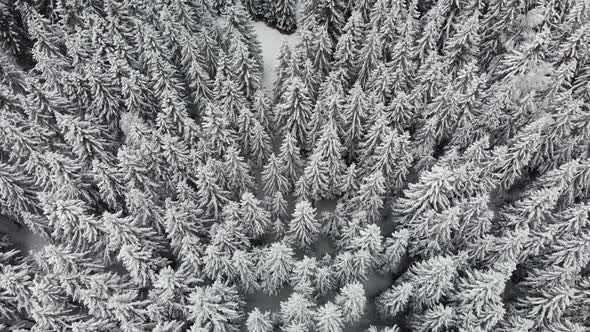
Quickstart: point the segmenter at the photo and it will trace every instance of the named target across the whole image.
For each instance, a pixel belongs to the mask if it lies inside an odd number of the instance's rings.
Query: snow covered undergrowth
[[[17,224],[12,221],[7,217],[3,215],[0,215],[0,238],[5,235],[8,235],[10,237],[10,241],[15,245],[15,247],[24,252],[28,252],[30,250],[38,250],[42,248],[48,243],[46,240],[30,231],[27,227],[18,227]]]
[[[275,67],[276,67],[275,63],[279,54],[280,47],[284,40],[288,42],[290,46],[295,46],[298,37],[297,33],[290,35],[286,35],[268,26],[263,22],[255,22],[254,27],[257,34],[262,45],[264,66],[263,79],[263,85],[268,91],[272,91],[273,84],[276,79]]]

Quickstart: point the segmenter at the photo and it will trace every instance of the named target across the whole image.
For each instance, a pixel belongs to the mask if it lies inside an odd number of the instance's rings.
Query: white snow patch
[[[3,215],[0,215],[0,237],[3,234],[7,234],[10,238],[13,244],[17,249],[21,250],[23,255],[25,255],[31,250],[39,250],[48,244],[47,240],[35,234],[28,229],[24,226],[18,228],[17,224],[12,221],[7,217]]]
[[[254,28],[258,36],[262,46],[264,66],[263,77],[263,85],[268,91],[272,91],[273,86],[276,79],[276,74],[275,69],[281,45],[285,39],[291,47],[294,47],[298,38],[296,33],[289,35],[282,34],[278,31],[268,26],[263,22],[254,22]]]

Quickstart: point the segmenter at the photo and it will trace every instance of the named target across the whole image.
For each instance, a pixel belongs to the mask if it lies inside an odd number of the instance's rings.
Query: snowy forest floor
[[[279,53],[280,47],[284,40],[288,42],[290,46],[294,47],[297,41],[298,36],[297,33],[290,35],[284,35],[275,29],[268,26],[263,22],[254,22],[254,27],[262,46],[264,66],[263,77],[263,85],[270,93],[276,78],[276,73],[275,71],[276,63]]]
[[[27,228],[23,226],[21,227],[4,215],[0,215],[0,236],[7,235],[10,237],[12,243],[14,243],[16,247],[26,253],[30,250],[35,250],[43,248],[47,243],[44,239],[36,235]]]

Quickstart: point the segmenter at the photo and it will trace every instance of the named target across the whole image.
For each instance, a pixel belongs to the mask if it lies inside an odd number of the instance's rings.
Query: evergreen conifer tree
[[[441,1],[443,2],[438,2],[431,8],[426,13],[424,17],[424,25],[423,30],[420,36],[417,40],[416,50],[418,58],[422,61],[426,60],[427,55],[439,50],[439,40],[441,39],[444,22],[447,16],[446,14],[450,8],[448,1]]]
[[[295,13],[295,2],[292,0],[280,0],[273,3],[272,8],[273,10],[271,23],[275,25],[278,30],[285,33],[291,33],[295,31],[297,27]]]
[[[363,181],[360,187],[358,194],[351,199],[351,208],[367,212],[367,217],[375,222],[380,215],[380,211],[383,207],[384,196],[386,192],[385,187],[385,180],[381,171],[376,171],[363,178]]]
[[[359,234],[354,238],[350,241],[349,249],[357,251],[360,250],[367,250],[371,254],[374,261],[376,263],[380,261],[380,256],[383,250],[383,240],[381,235],[381,231],[380,227],[375,224],[368,224],[359,230]]]
[[[257,277],[256,276],[255,262],[251,254],[241,250],[235,250],[232,256],[232,264],[235,270],[235,275],[237,278],[238,282],[237,282],[241,289],[246,293],[250,293],[258,289]]]
[[[276,118],[275,123],[282,128],[282,133],[290,132],[296,139],[299,144],[301,144],[301,148],[307,150],[308,125],[312,115],[312,106],[311,98],[307,89],[299,77],[294,77],[289,79],[285,82],[286,86],[286,90],[283,95],[280,102],[276,107]]]
[[[331,37],[333,41],[337,40],[340,35],[342,34],[342,30],[345,23],[346,5],[344,1],[338,0],[317,0],[317,7],[316,16],[319,21],[318,23],[326,26]]]
[[[407,308],[414,286],[412,283],[401,283],[401,284],[393,286],[381,294],[379,296],[376,302],[377,304],[379,313],[384,317],[391,318],[402,312]]]
[[[324,259],[322,259],[322,266],[319,266],[316,273],[316,277],[315,284],[318,294],[322,295],[326,295],[331,293],[336,287],[336,281],[334,277],[334,274],[332,270],[332,266]]]
[[[439,304],[432,308],[427,310],[421,315],[416,315],[414,319],[411,323],[413,330],[422,332],[431,331],[443,331],[453,326],[453,320],[455,316],[454,310],[450,307]]]
[[[314,20],[318,14],[318,8],[319,0],[306,0],[301,3],[300,14],[301,18],[300,20],[303,24],[302,29],[307,29],[311,22],[309,22]]]
[[[283,195],[288,195],[290,191],[290,185],[289,178],[285,176],[286,170],[286,165],[283,160],[276,157],[273,152],[270,157],[268,163],[264,167],[261,175],[264,183],[264,190],[267,195],[272,196],[277,193],[281,193]]]
[[[386,106],[387,113],[392,124],[397,128],[405,130],[409,129],[413,127],[415,123],[416,106],[417,102],[413,100],[414,96],[413,94],[407,94],[402,91],[398,91],[397,93],[390,101]]]
[[[332,59],[332,52],[333,46],[332,41],[329,34],[326,26],[318,26],[319,31],[316,31],[317,40],[314,45],[313,64],[318,73],[320,73],[325,77],[330,71],[330,67]]]
[[[316,313],[316,330],[320,332],[336,332],[343,331],[344,321],[342,310],[335,304],[331,302],[328,302],[319,308]]]
[[[358,55],[358,52],[362,47],[366,40],[366,35],[368,31],[367,22],[368,22],[367,18],[363,13],[364,8],[360,8],[364,5],[360,2],[365,2],[365,5],[373,1],[374,0],[370,0],[366,1],[361,1],[356,3],[357,7],[352,12],[345,25],[343,30],[344,32],[343,36],[346,34],[350,34],[352,38],[353,44],[353,48]]]
[[[293,218],[289,223],[289,228],[287,232],[287,237],[293,242],[294,246],[302,248],[308,248],[317,238],[319,234],[319,224],[316,218],[316,211],[308,201],[301,201],[296,204],[294,213],[293,214]]]
[[[267,208],[271,214],[271,218],[277,223],[282,224],[280,221],[286,219],[288,215],[287,211],[288,203],[283,194],[279,190],[274,195],[266,197],[264,202]]]
[[[311,61],[314,57],[314,46],[316,42],[314,39],[314,29],[318,29],[318,25],[317,20],[313,19],[308,22],[304,23],[306,26],[301,27],[298,32],[300,37],[298,42],[293,49],[293,53],[291,65],[291,73],[298,76],[301,72],[303,65],[307,60]]]
[[[289,181],[294,184],[301,174],[303,170],[303,160],[302,160],[300,148],[295,137],[289,132],[287,132],[280,147],[280,152],[279,157],[285,166],[284,174]]]
[[[367,35],[367,39],[359,53],[360,55],[357,60],[356,67],[358,72],[358,76],[357,81],[361,87],[365,88],[366,84],[371,72],[375,67],[378,63],[382,61],[381,43],[382,43],[379,33],[376,29],[372,29]]]
[[[362,226],[367,220],[367,215],[365,211],[347,211],[347,215],[345,219],[340,226],[340,233],[338,239],[338,246],[343,249],[346,249],[352,246],[352,241],[360,234],[360,230]]]
[[[436,165],[429,171],[423,171],[421,175],[421,180],[417,183],[409,184],[409,188],[403,192],[405,197],[400,198],[393,204],[393,210],[401,216],[408,220],[416,218],[426,211],[432,209],[440,211],[450,207],[452,200],[455,196],[453,184],[454,178],[449,170]]]
[[[216,31],[211,29],[205,29],[196,33],[196,40],[200,41],[199,45],[201,45],[197,59],[202,67],[208,72],[209,78],[213,79],[216,75],[216,71],[221,61],[225,60],[225,53],[220,49],[220,45],[217,39]]]
[[[204,143],[204,147],[206,152],[214,156],[222,156],[225,151],[235,140],[235,132],[230,127],[228,120],[219,107],[213,103],[209,103],[204,115],[201,125],[203,132],[203,137],[207,140]]]
[[[232,5],[234,3],[233,0],[213,0],[211,4],[213,9],[219,14],[220,14],[224,13],[227,7]]]
[[[305,283],[313,284],[313,282],[319,266],[317,260],[313,257],[304,256],[302,259],[296,262],[293,268],[291,279],[291,283],[294,288],[299,286]]]
[[[252,112],[263,127],[272,137],[273,134],[274,122],[274,116],[272,107],[269,99],[265,90],[261,88],[254,93],[252,105]]]
[[[254,308],[248,315],[246,324],[247,326],[248,332],[269,332],[273,331],[273,325],[271,317],[270,312],[261,312],[258,308]]]
[[[502,304],[501,295],[504,290],[509,277],[508,273],[513,273],[512,269],[506,269],[500,266],[484,271],[469,271],[466,278],[460,280],[459,286],[457,292],[457,299],[458,303],[456,311],[458,320],[460,321],[459,325],[466,329],[474,329],[480,327],[484,330],[490,329],[497,325],[504,315],[503,302]]]
[[[180,61],[183,73],[189,82],[189,86],[193,92],[195,99],[200,98],[204,98],[208,100],[212,99],[212,92],[213,84],[209,73],[200,60],[200,48],[196,38],[196,37],[187,33],[181,35],[182,44]],[[190,22],[189,24],[194,24],[194,22]]]
[[[352,163],[347,169],[343,177],[340,181],[341,186],[340,191],[343,196],[339,199],[342,201],[347,202],[357,194],[359,189],[360,189],[360,185],[358,179],[358,172],[356,164]]]
[[[201,166],[198,172],[198,179],[196,184],[198,189],[197,193],[200,197],[199,206],[201,208],[210,216],[214,218],[218,218],[221,212],[222,206],[229,201],[229,193],[219,186],[219,180],[212,169],[208,166]]]
[[[223,251],[232,253],[238,250],[243,250],[245,251],[251,247],[249,239],[247,235],[247,231],[245,225],[241,221],[239,208],[239,204],[235,202],[230,202],[224,206],[222,213],[222,218],[223,222],[216,225],[210,229],[211,244],[214,244],[220,247]]]
[[[241,195],[240,210],[241,219],[245,224],[248,235],[254,238],[259,238],[265,234],[269,230],[271,221],[270,220],[270,213],[262,208],[260,200],[257,200],[252,193],[247,192]]]
[[[340,140],[337,130],[337,126],[335,122],[330,120],[324,125],[319,139],[312,153],[314,156],[315,154],[323,167],[319,168],[321,176],[322,176],[327,180],[326,187],[320,187],[319,197],[333,198],[339,195],[340,181],[345,172],[345,165],[342,156],[343,149]],[[310,163],[303,173],[307,173],[308,169],[312,164]]]
[[[238,331],[240,323],[244,315],[242,307],[244,303],[235,287],[226,285],[220,282],[216,282],[211,285],[202,287],[196,287],[190,295],[187,309],[189,312],[189,319],[193,322],[193,326],[200,328],[206,328],[216,332],[229,331]]]
[[[265,5],[266,1],[262,0],[243,0],[243,4],[245,8],[256,21],[264,16],[264,10],[266,6]]]
[[[221,110],[226,117],[229,124],[232,128],[237,128],[240,114],[246,102],[244,95],[237,84],[237,80],[235,80],[230,76],[222,77],[221,86],[221,90],[217,91],[216,94],[218,98],[218,104]]]
[[[265,162],[267,162],[272,153],[271,139],[269,135],[265,130],[261,124],[254,120],[252,128],[252,138],[249,149],[252,162],[255,167],[259,168],[263,166]]]
[[[392,130],[388,125],[387,119],[384,110],[384,105],[379,102],[375,102],[374,104],[373,122],[363,136],[363,140],[359,144],[360,155],[358,159],[361,166],[367,164],[372,155],[375,153],[375,149],[380,145]],[[369,107],[373,106],[369,102]]]
[[[232,35],[236,35],[247,44],[250,55],[257,64],[259,72],[261,70],[263,65],[262,58],[262,47],[257,37],[252,23],[248,14],[240,2],[238,2],[227,8],[225,17],[226,19],[226,23],[223,27],[226,34],[230,36]]]
[[[309,329],[313,326],[314,308],[313,310],[314,303],[304,295],[296,292],[295,292],[285,301],[280,304],[280,318],[284,325],[297,324]]]
[[[366,167],[373,172],[380,171],[384,176],[387,189],[397,188],[401,188],[405,179],[408,174],[413,161],[413,157],[409,150],[410,143],[409,140],[409,134],[405,132],[401,134],[395,131],[391,131],[384,139],[380,145],[375,148],[373,157],[371,156]]]
[[[358,51],[354,47],[354,41],[352,35],[349,33],[343,33],[338,40],[334,49],[334,55],[333,68],[336,70],[340,70],[345,80],[345,86],[348,87],[351,85],[354,80],[355,76],[355,68],[356,60],[359,56]]]
[[[292,51],[287,41],[286,40],[282,42],[279,50],[279,54],[277,58],[277,65],[274,69],[276,74],[276,82],[273,89],[273,104],[277,104],[281,100],[282,96],[288,85],[284,85],[292,74],[290,68],[293,58]]]
[[[384,253],[383,257],[384,265],[384,269],[387,271],[397,271],[401,265],[406,254],[408,245],[409,245],[410,233],[407,229],[401,229],[391,234],[392,235],[388,237],[386,237],[384,245]]]
[[[205,249],[203,257],[204,262],[203,267],[203,273],[207,278],[218,281],[232,279],[236,274],[235,270],[236,266],[233,265],[231,254],[229,251],[224,251],[222,247],[215,243],[210,243]]]
[[[304,169],[303,175],[300,177],[295,186],[295,195],[301,200],[320,200],[326,195],[329,184],[329,180],[327,177],[328,171],[326,163],[321,159],[321,155],[317,154],[312,154],[309,158],[308,163]]]
[[[310,95],[313,102],[316,101],[319,88],[322,78],[322,76],[318,74],[317,70],[310,59],[306,59],[299,67],[298,71],[299,75],[302,79],[302,80]]]
[[[446,61],[449,61],[452,68],[460,68],[465,64],[471,61],[474,57],[478,56],[479,52],[480,35],[479,34],[479,10],[476,9],[475,12],[469,14],[469,17],[462,19],[459,17],[461,24],[460,26],[456,28],[456,33],[445,42],[444,51]]]
[[[236,137],[240,144],[241,150],[245,155],[249,157],[250,151],[252,145],[253,137],[253,128],[256,124],[258,122],[255,118],[254,114],[246,107],[241,109],[239,115],[237,133]]]
[[[234,146],[230,146],[227,150],[224,156],[223,168],[224,178],[225,176],[224,182],[228,191],[234,194],[234,197],[238,197],[242,194],[254,188],[254,181],[249,166],[245,161],[243,157],[239,155],[238,149]]]
[[[368,114],[368,107],[369,107],[367,95],[359,84],[356,82],[350,91],[343,109],[343,114],[345,130],[343,140],[348,152],[349,159],[355,156],[355,151],[357,151],[359,144],[365,131],[366,121]]]
[[[456,276],[457,270],[457,263],[456,258],[448,256],[446,257],[438,256],[425,261],[419,262],[414,264],[407,273],[407,279],[414,285],[414,289],[412,293],[412,303],[417,306],[433,307],[453,288],[453,281]]]
[[[231,68],[234,80],[237,82],[237,86],[246,98],[251,100],[253,97],[255,92],[261,88],[261,82],[262,76],[255,58],[252,58],[249,52],[247,45],[237,37],[231,38],[231,45],[228,52],[232,55]]]
[[[393,66],[393,62],[378,62],[370,72],[364,88],[378,101],[384,104],[390,100],[392,90],[394,90],[394,84],[398,83],[399,77],[395,77],[396,73]]]
[[[367,301],[365,289],[361,283],[351,283],[343,286],[335,299],[335,303],[339,305],[342,309],[343,316],[346,323],[352,323],[358,321],[362,316],[366,309],[366,303]]]
[[[362,282],[366,281],[369,267],[370,267],[370,257],[368,251],[354,251],[346,250],[337,255],[334,259],[333,267],[335,271],[336,278],[340,281],[340,284],[344,284],[358,282]]]
[[[259,259],[258,272],[261,288],[265,293],[272,294],[276,294],[289,279],[294,265],[294,250],[284,243],[276,242],[263,250]]]
[[[31,46],[31,42],[26,35],[26,29],[15,4],[8,3],[4,5],[2,16],[0,18],[0,23],[2,26],[3,35],[0,37],[2,48],[8,50],[15,56],[19,56],[24,55],[27,49]]]

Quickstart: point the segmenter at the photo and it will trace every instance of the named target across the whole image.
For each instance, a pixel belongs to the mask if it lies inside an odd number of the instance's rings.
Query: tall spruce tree
[[[300,148],[295,137],[289,132],[287,132],[280,147],[280,151],[279,158],[283,162],[284,166],[284,173],[288,180],[293,184],[294,184],[301,174],[303,169],[303,160],[302,160]]]
[[[313,106],[309,92],[299,77],[293,77],[286,81],[286,90],[281,99],[281,101],[276,107],[276,118],[275,123],[282,128],[283,133],[290,132],[297,140],[303,149],[308,149],[307,142],[309,124],[312,114]]]
[[[294,246],[302,248],[307,248],[319,237],[319,223],[316,216],[316,211],[308,201],[301,201],[296,204],[292,219],[289,223],[289,227],[286,236],[293,242]]]
[[[327,198],[334,198],[340,195],[339,191],[341,186],[339,182],[344,174],[346,166],[342,157],[343,148],[339,138],[335,121],[329,121],[324,125],[319,139],[311,155],[317,155],[320,163],[324,166],[319,170],[324,172],[320,175],[327,179],[326,187],[320,189],[320,196]]]
[[[258,266],[258,273],[260,281],[260,285],[263,291],[268,294],[276,294],[290,278],[295,261],[293,249],[286,244],[281,242],[272,243],[269,247],[264,248],[259,259],[260,263]]]
[[[274,2],[271,7],[273,12],[270,18],[269,23],[275,25],[277,29],[285,33],[292,33],[296,30],[297,26],[295,11],[295,1],[291,0],[279,0]]]

